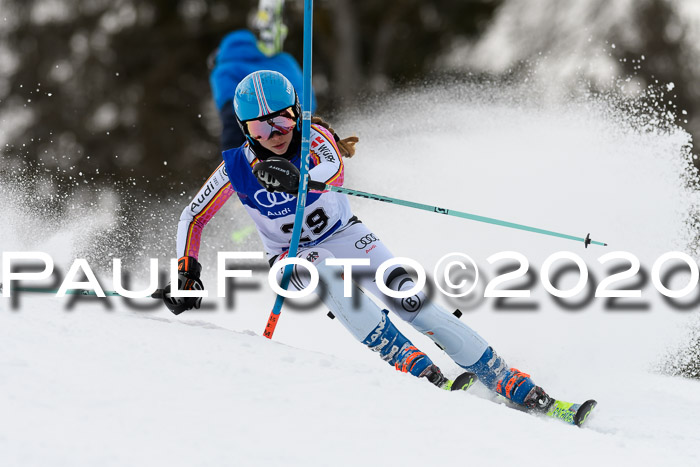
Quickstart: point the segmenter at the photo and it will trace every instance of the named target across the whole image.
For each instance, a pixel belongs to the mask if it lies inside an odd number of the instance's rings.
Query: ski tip
[[[597,401],[590,399],[581,404],[581,405],[574,416],[574,424],[579,427],[581,427],[597,404]]]
[[[458,391],[460,390],[465,391],[469,389],[477,380],[477,376],[473,373],[469,372],[464,372],[458,376],[452,383],[451,387],[451,391]]]

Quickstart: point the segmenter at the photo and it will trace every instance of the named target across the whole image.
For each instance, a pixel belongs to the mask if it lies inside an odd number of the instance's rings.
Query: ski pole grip
[[[309,179],[308,185],[309,190],[324,191],[328,190],[328,186],[325,184],[321,182],[310,180]]]

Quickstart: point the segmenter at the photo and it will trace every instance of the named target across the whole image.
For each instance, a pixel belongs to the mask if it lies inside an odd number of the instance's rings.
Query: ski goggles
[[[276,116],[260,120],[250,120],[245,122],[246,127],[250,136],[256,140],[265,140],[269,138],[273,132],[277,132],[282,135],[286,135],[294,129],[297,123],[293,113],[290,108],[284,110]]]

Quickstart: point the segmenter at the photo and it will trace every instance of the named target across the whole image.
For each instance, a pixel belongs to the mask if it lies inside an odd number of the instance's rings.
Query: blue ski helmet
[[[252,73],[245,77],[237,86],[234,98],[234,109],[237,120],[243,132],[249,140],[253,143],[243,122],[275,114],[291,107],[297,120],[301,115],[299,100],[292,84],[285,76],[278,72],[267,70],[260,70]]]

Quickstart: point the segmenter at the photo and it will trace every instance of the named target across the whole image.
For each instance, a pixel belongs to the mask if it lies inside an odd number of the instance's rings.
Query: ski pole
[[[309,181],[309,188],[318,191],[331,191],[373,200],[380,201],[451,216],[458,217],[520,230],[582,242],[587,249],[589,244],[604,246],[608,245],[602,242],[591,240],[589,233],[584,237],[578,237],[553,231],[538,228],[492,218],[444,208],[399,199],[386,196],[368,193],[347,188],[324,184],[323,182]]]
[[[310,144],[310,134],[312,97],[312,83],[311,78],[312,54],[313,0],[304,0],[304,7],[303,69],[302,128],[301,159],[300,182],[297,200],[295,217],[290,244],[287,257],[292,258],[296,256],[301,233],[308,189],[308,164]],[[277,324],[284,300],[283,295],[278,295],[276,299],[263,334],[266,338],[271,339]],[[293,265],[289,264],[285,267],[280,287],[286,291],[290,281]]]

